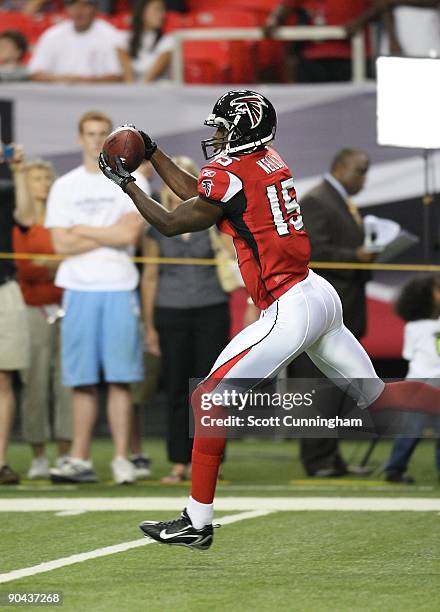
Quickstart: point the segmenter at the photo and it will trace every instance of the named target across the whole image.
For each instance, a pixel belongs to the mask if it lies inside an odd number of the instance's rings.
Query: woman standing
[[[70,389],[61,384],[59,333],[59,317],[63,315],[60,306],[62,290],[54,286],[53,280],[58,262],[40,259],[36,260],[25,259],[17,261],[18,279],[27,308],[31,342],[30,367],[22,372],[23,389],[22,400],[23,438],[31,444],[34,456],[28,473],[30,479],[49,478],[49,462],[44,449],[49,438],[49,409],[51,382],[55,412],[54,425],[54,436],[58,443],[58,464],[69,449],[71,437],[71,414]],[[16,202],[15,215],[16,225],[13,232],[14,251],[18,253],[42,253],[50,255],[54,253],[49,231],[43,225],[48,194],[54,178],[53,168],[50,163],[42,161],[26,162],[20,161],[10,165],[14,177]]]
[[[127,49],[119,49],[119,57],[124,69],[125,80],[130,82],[134,81],[148,83],[167,77],[174,41],[172,36],[163,32],[163,28],[166,15],[166,9],[164,0],[138,0],[134,9],[132,29],[129,35]]]
[[[215,266],[145,264],[141,284],[146,334],[146,343],[150,353],[162,356],[162,367],[168,398],[168,419],[167,444],[168,458],[173,465],[171,473],[161,481],[168,484],[174,484],[186,479],[189,475],[192,447],[192,440],[189,435],[189,378],[203,378],[208,374],[219,352],[226,346],[229,336],[229,314],[228,295],[221,289]],[[150,257],[197,258],[213,258],[213,250],[209,230],[167,238],[151,227],[147,231],[144,241],[144,253]],[[168,187],[164,186],[161,193],[162,204],[172,211],[182,202]],[[197,176],[197,169],[190,158],[178,157],[173,160],[186,171]]]

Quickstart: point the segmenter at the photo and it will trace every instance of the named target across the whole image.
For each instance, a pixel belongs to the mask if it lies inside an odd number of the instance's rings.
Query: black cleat
[[[139,525],[145,536],[151,538],[160,543],[184,546],[194,549],[203,550],[207,550],[211,545],[213,541],[213,528],[219,525],[207,525],[200,529],[194,528],[185,508],[179,519],[168,521],[145,521]]]

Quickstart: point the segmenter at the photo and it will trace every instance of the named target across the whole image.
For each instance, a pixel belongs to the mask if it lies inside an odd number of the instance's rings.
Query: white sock
[[[213,519],[213,503],[209,504],[202,503],[195,500],[190,496],[186,508],[187,512],[190,518],[193,525],[196,529],[200,529],[207,525],[211,524]]]

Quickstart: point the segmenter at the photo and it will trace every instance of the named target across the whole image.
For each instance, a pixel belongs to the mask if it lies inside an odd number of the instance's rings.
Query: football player
[[[223,381],[234,379],[264,380],[272,377],[288,363],[305,351],[326,376],[338,380],[356,399],[358,405],[373,411],[387,409],[430,411],[440,415],[440,391],[424,383],[407,381],[386,384],[378,378],[366,351],[344,325],[340,299],[332,285],[308,268],[310,245],[297,200],[291,171],[271,144],[276,135],[277,121],[275,109],[267,98],[257,92],[241,90],[227,92],[216,103],[204,124],[215,129],[213,137],[201,143],[207,162],[201,170],[198,180],[176,166],[148,135],[143,132],[146,154],[160,176],[184,202],[171,213],[143,192],[116,156],[113,161],[116,169],[112,169],[106,156],[101,153],[100,164],[102,172],[128,194],[146,220],[165,235],[170,236],[204,230],[215,224],[233,238],[243,280],[254,303],[262,312],[260,319],[235,336],[218,358],[207,378],[197,387],[191,399],[195,420],[195,433],[192,460],[192,490],[186,508],[178,519],[164,522],[146,521],[139,526],[146,535],[162,543],[207,549],[213,541],[213,502],[219,467],[225,445],[225,431],[220,425],[207,436],[200,424],[202,395],[219,389]],[[210,416],[222,415],[222,408],[211,409]]]

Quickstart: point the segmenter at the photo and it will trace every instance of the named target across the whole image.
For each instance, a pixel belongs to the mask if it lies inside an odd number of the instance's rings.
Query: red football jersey
[[[293,285],[307,277],[310,254],[310,242],[304,227],[290,170],[275,150],[268,147],[255,153],[234,157],[217,157],[201,169],[198,181],[198,194],[204,199],[224,209],[224,215],[218,224],[219,230],[233,237],[241,273],[246,287],[254,303],[261,309],[265,309]]]

